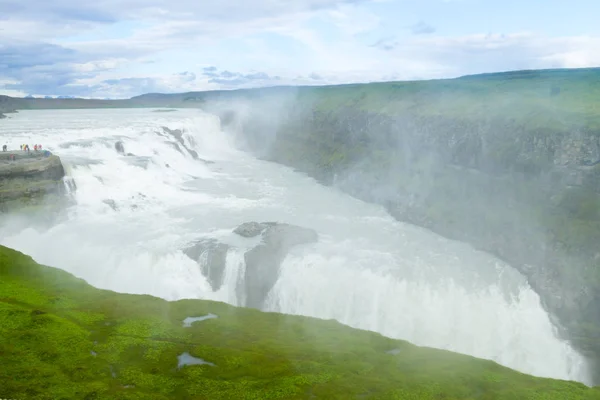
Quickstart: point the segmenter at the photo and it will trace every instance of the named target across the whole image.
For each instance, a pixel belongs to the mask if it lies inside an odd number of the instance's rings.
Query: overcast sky
[[[467,74],[530,68],[600,67],[600,0],[221,0],[0,0],[0,94],[14,95],[103,97],[120,98],[151,92],[170,92],[292,84],[319,84],[454,77]]]

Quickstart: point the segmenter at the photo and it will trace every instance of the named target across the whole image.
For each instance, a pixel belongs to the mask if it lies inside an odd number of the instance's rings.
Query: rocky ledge
[[[260,243],[245,252],[244,259],[246,266],[243,280],[236,288],[237,296],[241,305],[260,309],[264,304],[265,299],[279,277],[280,266],[292,247],[299,245],[318,242],[318,234],[313,230],[289,224],[274,222],[247,222],[237,227],[233,232],[241,236],[249,239],[261,236]],[[214,239],[201,239],[189,245],[184,251],[186,255],[198,263],[201,267],[203,275],[207,278],[213,290],[218,290],[222,286],[226,265],[226,260],[229,249],[229,245],[221,243]]]
[[[65,175],[63,166],[59,157],[48,152],[30,152],[15,151],[11,152],[0,152],[0,213],[16,207],[41,203],[42,199],[48,196],[58,196],[64,194],[64,187],[62,179]]]

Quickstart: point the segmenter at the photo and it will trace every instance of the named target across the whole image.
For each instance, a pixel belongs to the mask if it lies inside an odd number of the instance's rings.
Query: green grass
[[[552,135],[573,129],[580,129],[600,135],[600,70],[568,70],[564,71],[538,71],[528,74],[504,74],[475,76],[457,79],[405,82],[391,82],[312,88],[302,88],[298,95],[298,103],[312,103],[316,110],[327,113],[335,113],[344,108],[392,116],[409,115],[413,118],[441,118],[471,123],[503,123],[509,121],[526,131],[540,130]],[[560,93],[551,95],[552,88],[560,88]]]
[[[342,108],[348,108],[388,115],[409,114],[415,117],[442,117],[477,122],[511,119],[529,130],[538,129],[557,133],[575,127],[600,134],[600,68],[582,69],[539,70],[475,75],[454,79],[389,82],[312,87],[290,87],[247,89],[228,91],[194,92],[175,94],[155,94],[139,96],[126,100],[42,99],[17,99],[6,97],[5,101],[11,108],[22,109],[166,107],[189,107],[200,106],[215,100],[222,101],[245,99],[253,102],[266,98],[294,98],[298,107],[309,106],[322,112],[335,112]]]
[[[29,257],[0,245],[0,398],[29,399],[286,399],[514,399],[523,400],[561,399],[600,399],[600,390],[572,382],[532,377],[501,366],[493,362],[440,350],[418,347],[403,341],[389,339],[372,332],[353,329],[336,322],[233,307],[222,303],[197,300],[170,302],[149,296],[120,294],[95,288],[61,270],[37,264]],[[216,366],[196,365],[177,368],[177,355],[184,352],[211,362]],[[200,316],[209,313],[217,314],[219,318],[194,323],[191,328],[184,328],[181,321],[188,316]],[[398,349],[398,355],[387,354],[391,349]]]

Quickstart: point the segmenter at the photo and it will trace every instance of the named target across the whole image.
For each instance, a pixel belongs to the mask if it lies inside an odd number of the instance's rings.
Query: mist
[[[551,72],[506,75],[503,89],[494,89],[494,78],[478,77],[415,84],[409,89],[398,87],[395,95],[394,84],[348,87],[308,88],[225,104],[209,104],[207,110],[228,117],[222,120],[224,129],[234,135],[240,146],[263,159],[281,163],[362,200],[382,206],[397,220],[411,223],[494,255],[522,273],[536,292],[561,337],[596,358],[583,325],[597,323],[595,289],[589,282],[589,271],[599,256],[593,244],[600,236],[583,225],[585,218],[598,219],[597,206],[590,207],[597,195],[593,182],[597,172],[592,166],[600,159],[600,139],[585,128],[585,120],[574,118],[573,95],[560,89],[574,85],[560,74]],[[580,211],[587,206],[588,213],[584,216]]]

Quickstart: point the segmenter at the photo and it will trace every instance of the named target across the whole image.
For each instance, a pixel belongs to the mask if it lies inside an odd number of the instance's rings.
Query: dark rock
[[[182,154],[184,154],[179,144],[173,142],[167,141],[165,141],[165,145],[166,144],[172,147],[177,151]]]
[[[191,155],[193,159],[199,159],[198,153],[195,151],[190,149],[186,146],[184,141],[183,136],[184,131],[180,129],[175,129],[173,130],[167,127],[162,127],[164,133],[168,134],[175,138],[187,152]],[[184,153],[182,151],[176,143],[168,143],[176,148],[179,152]]]
[[[115,201],[112,199],[105,199],[101,201],[106,204],[110,207],[115,211],[118,211],[118,208]]]
[[[214,239],[203,239],[192,244],[182,251],[189,257],[200,265],[202,274],[207,278],[214,292],[222,286],[226,263],[226,259],[229,246],[219,242]]]
[[[173,130],[167,127],[165,127],[163,126],[162,128],[164,132],[172,136],[179,142],[182,144],[184,143],[183,136],[183,131],[180,129],[175,129]]]
[[[259,222],[246,222],[237,227],[233,232],[241,236],[248,238],[257,236],[270,226],[276,225],[276,222],[257,223]]]
[[[262,234],[262,243],[245,253],[245,261],[246,267],[244,281],[244,305],[248,307],[262,308],[267,295],[278,279],[280,266],[290,249],[294,246],[318,241],[318,234],[313,230],[288,224],[268,223],[245,223],[236,229],[247,235],[256,236],[259,230]]]
[[[117,141],[115,144],[115,148],[118,153],[120,154],[124,154],[125,152],[124,145],[122,141]]]
[[[279,277],[279,267],[293,246],[310,243],[318,242],[318,234],[313,230],[292,225],[274,222],[248,222],[237,227],[234,232],[248,238],[262,234],[262,239],[258,245],[245,253],[244,258],[246,267],[243,279],[237,282],[236,291],[239,302],[243,305],[260,309],[264,304],[265,298]],[[201,239],[182,250],[186,255],[200,265],[202,274],[207,278],[214,292],[221,288],[226,267],[226,263],[229,246],[214,239]]]
[[[263,233],[263,240],[265,244],[273,248],[281,249],[287,252],[292,247],[298,245],[317,242],[318,240],[318,234],[314,230],[293,225],[281,223],[265,222],[268,227]]]
[[[188,153],[192,156],[192,158],[197,160],[198,159],[199,159],[198,153],[196,151],[188,149]]]

